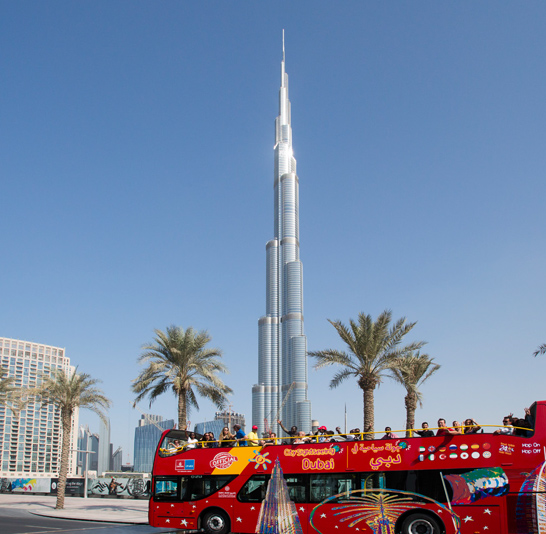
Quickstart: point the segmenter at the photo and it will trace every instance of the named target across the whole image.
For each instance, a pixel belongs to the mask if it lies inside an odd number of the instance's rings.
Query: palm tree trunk
[[[417,405],[416,397],[414,393],[409,393],[405,396],[406,418],[406,437],[411,437],[409,430],[415,428],[415,413]]]
[[[364,415],[364,432],[374,432],[374,391],[375,387],[369,387],[369,386],[363,389]],[[364,440],[373,440],[375,437],[374,433],[364,435]]]
[[[187,415],[186,398],[186,394],[185,390],[180,390],[178,397],[178,429],[185,430],[187,426]]]
[[[72,420],[72,413],[64,407],[61,412],[62,425],[63,429],[62,439],[61,460],[57,489],[57,497],[55,509],[64,509],[65,493],[68,470],[70,447],[70,443]]]

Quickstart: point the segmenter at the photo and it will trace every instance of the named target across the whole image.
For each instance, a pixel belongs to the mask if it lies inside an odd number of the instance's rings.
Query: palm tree
[[[391,326],[392,312],[386,309],[373,321],[372,317],[361,312],[358,317],[358,322],[350,321],[350,329],[339,321],[328,320],[334,327],[349,349],[348,353],[334,349],[311,352],[307,353],[318,360],[314,368],[318,369],[331,365],[340,365],[343,369],[336,374],[330,383],[330,388],[335,388],[347,378],[353,376],[357,378],[357,383],[363,392],[364,412],[364,431],[372,433],[365,435],[366,439],[373,439],[374,423],[374,389],[379,386],[386,371],[390,370],[395,363],[397,359],[421,348],[426,343],[421,341],[411,343],[403,347],[399,347],[403,337],[414,327],[416,323],[405,324],[406,318],[401,318]]]
[[[538,347],[538,349],[532,354],[536,357],[539,354],[546,354],[546,344],[543,344]]]
[[[231,388],[227,387],[218,376],[218,373],[228,373],[227,368],[219,359],[222,355],[221,349],[205,347],[212,339],[206,330],[197,332],[191,327],[185,329],[173,325],[167,328],[166,332],[156,329],[154,342],[143,346],[144,353],[139,357],[139,363],[147,363],[148,365],[133,382],[132,391],[137,394],[135,403],[148,396],[151,404],[159,396],[168,390],[172,390],[178,401],[178,424],[180,429],[185,429],[190,407],[199,408],[195,392],[210,400],[220,409],[225,406],[226,395],[232,393]]]
[[[15,377],[7,377],[7,370],[3,367],[0,366],[0,403],[6,402],[10,397],[11,393],[15,391],[16,388],[11,385],[15,382]]]
[[[41,406],[54,405],[61,413],[62,432],[61,461],[57,494],[56,509],[64,509],[65,492],[68,469],[72,423],[75,408],[83,408],[91,410],[106,422],[106,416],[104,411],[110,407],[111,402],[96,385],[100,381],[92,378],[87,374],[77,372],[77,367],[70,375],[62,369],[54,368],[49,376],[45,375],[41,376],[41,383],[35,387],[29,389],[26,393],[26,402],[32,402],[35,397],[39,397]]]
[[[415,412],[418,404],[422,408],[422,395],[419,389],[425,381],[439,369],[441,365],[433,363],[434,359],[425,354],[421,354],[417,352],[402,357],[398,359],[390,370],[392,378],[393,378],[405,387],[407,393],[405,397],[406,417],[406,437],[410,437],[410,429],[415,428]]]

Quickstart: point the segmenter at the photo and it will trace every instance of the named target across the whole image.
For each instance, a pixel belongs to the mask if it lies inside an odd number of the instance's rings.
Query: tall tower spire
[[[278,432],[276,417],[281,417],[285,426],[297,426],[299,430],[309,432],[311,428],[311,407],[307,397],[307,344],[303,326],[303,280],[302,265],[299,255],[299,181],[296,171],[296,161],[293,155],[290,101],[288,95],[288,76],[285,71],[284,29],[281,68],[281,83],[279,93],[279,114],[275,121],[274,172],[274,238],[266,244],[266,315],[259,319],[258,382],[253,388],[253,424],[258,426],[261,433],[267,426]]]

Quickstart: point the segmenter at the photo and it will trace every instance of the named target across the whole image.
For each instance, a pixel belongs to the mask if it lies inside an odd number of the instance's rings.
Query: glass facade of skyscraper
[[[9,403],[0,405],[0,476],[57,476],[60,468],[60,460],[62,433],[60,410],[52,405],[40,406],[39,402],[31,402],[18,414],[14,412]],[[74,372],[74,367],[70,366],[70,360],[66,357],[64,349],[36,343],[0,337],[0,364],[7,372],[7,377],[15,377],[14,385],[18,388],[26,388],[36,386],[39,378],[42,374],[48,376],[53,369],[61,369],[68,374]],[[75,451],[77,442],[78,414],[76,409],[71,435],[69,469],[69,475],[76,473],[76,455]]]
[[[170,419],[165,421],[154,421],[159,417],[155,416],[153,424],[146,424],[140,425],[135,429],[134,448],[134,472],[151,473],[152,469],[154,456],[162,431],[161,429],[170,429],[175,427],[174,420]],[[148,422],[142,419],[138,422]]]

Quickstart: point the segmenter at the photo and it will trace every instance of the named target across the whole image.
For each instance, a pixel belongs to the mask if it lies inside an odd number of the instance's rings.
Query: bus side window
[[[179,486],[183,486],[180,482],[180,477],[156,477],[154,485],[154,498],[157,500],[179,500],[178,492]]]
[[[320,502],[327,498],[349,492],[356,489],[356,474],[344,474],[332,473],[330,474],[310,474],[310,502]]]
[[[290,499],[296,503],[300,503],[307,502],[306,489],[306,480],[307,476],[300,474],[285,474],[284,477],[286,481],[288,487]]]
[[[254,475],[246,482],[239,492],[237,497],[240,502],[262,502],[265,498],[267,487],[270,477],[270,475]]]

